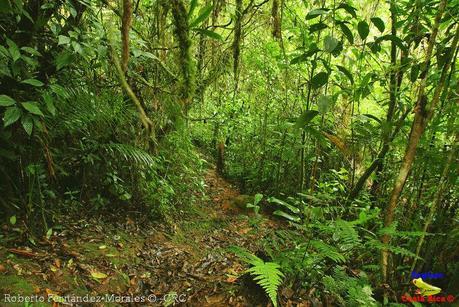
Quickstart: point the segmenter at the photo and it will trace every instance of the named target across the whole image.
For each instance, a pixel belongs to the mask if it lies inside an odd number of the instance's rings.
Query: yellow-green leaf
[[[104,279],[108,277],[105,273],[100,272],[96,271],[92,271],[94,272],[91,272],[91,276],[94,278],[99,279]]]

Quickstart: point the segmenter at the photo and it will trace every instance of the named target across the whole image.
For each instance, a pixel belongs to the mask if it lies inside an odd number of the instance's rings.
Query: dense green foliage
[[[330,296],[335,304],[373,306],[378,301],[399,301],[413,270],[445,272],[442,288],[448,293],[458,293],[459,272],[458,151],[459,77],[458,73],[459,2],[450,0],[381,1],[219,0],[122,0],[8,0],[0,2],[0,153],[0,216],[14,224],[19,216],[28,226],[27,238],[45,234],[61,213],[88,211],[91,215],[109,210],[140,210],[154,220],[170,222],[199,198],[204,188],[203,171],[208,166],[202,156],[211,156],[220,161],[223,175],[237,184],[244,193],[257,194],[255,202],[247,207],[290,223],[261,241],[271,261],[256,260],[248,271],[256,276],[276,306],[277,289],[282,281],[294,289],[315,289],[308,295],[320,297]]]

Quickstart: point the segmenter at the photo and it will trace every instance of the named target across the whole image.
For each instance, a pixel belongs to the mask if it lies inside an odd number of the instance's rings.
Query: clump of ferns
[[[281,283],[284,276],[280,269],[280,264],[273,262],[266,262],[260,258],[246,250],[242,248],[236,246],[232,246],[228,249],[237,256],[243,261],[251,266],[246,272],[250,274],[253,278],[256,283],[263,288],[266,294],[269,298],[275,307],[278,306],[277,301],[277,295],[278,289]]]

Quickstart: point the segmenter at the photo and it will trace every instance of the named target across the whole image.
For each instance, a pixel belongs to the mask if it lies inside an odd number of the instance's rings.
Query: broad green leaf
[[[314,9],[307,13],[306,20],[309,20],[317,17],[323,14],[325,14],[328,12],[324,9]]]
[[[53,229],[51,228],[49,228],[46,234],[46,238],[49,240],[53,233]]]
[[[6,41],[9,47],[8,50],[10,54],[12,59],[13,59],[13,62],[16,62],[21,56],[20,50],[19,49],[15,42],[9,39],[6,39]]]
[[[213,31],[205,29],[200,29],[194,28],[193,30],[211,38],[214,39],[223,41],[223,39],[220,34],[217,33]]]
[[[322,30],[327,28],[328,26],[322,22],[320,22],[315,24],[314,24],[309,27],[309,31],[310,33],[314,33],[314,32]]]
[[[406,51],[408,50],[404,43],[403,42],[399,37],[392,35],[386,35],[379,37],[376,41],[376,42],[385,41],[390,41],[397,45],[400,49]]]
[[[367,38],[367,37],[369,33],[369,26],[367,22],[365,21],[360,21],[358,24],[358,31],[359,35],[363,41],[364,40]]]
[[[27,115],[22,117],[21,122],[24,129],[29,136],[32,134],[33,128],[33,119],[29,114]]]
[[[58,45],[69,44],[71,40],[70,37],[65,36],[63,35],[59,35],[58,40]]]
[[[44,115],[40,109],[37,103],[35,102],[25,102],[21,104],[27,111],[33,114],[41,116],[45,116]]]
[[[324,49],[328,52],[330,53],[333,52],[338,45],[339,41],[335,38],[333,36],[327,35],[324,39]]]
[[[271,197],[267,200],[271,203],[275,203],[284,207],[291,211],[291,212],[296,214],[300,213],[300,210],[296,207],[295,207],[284,201],[276,198],[275,197]]]
[[[341,72],[350,80],[351,84],[354,84],[354,80],[352,74],[344,67],[340,65],[336,65],[336,66],[340,72]]]
[[[21,10],[22,15],[23,15],[33,23],[35,22],[31,16],[27,11],[23,9],[24,10]]]
[[[320,95],[317,100],[318,111],[322,114],[324,114],[328,112],[330,107],[332,103],[332,100],[330,96],[326,95]]]
[[[379,43],[377,42],[370,42],[369,44],[368,42],[368,47],[369,45],[370,49],[373,53],[377,53],[381,51],[381,47]]]
[[[54,116],[56,115],[56,109],[53,102],[53,98],[51,94],[47,93],[43,94],[42,96],[48,111]]]
[[[371,114],[361,114],[364,116],[374,120],[380,124],[382,123],[380,119],[375,116]]]
[[[297,223],[301,221],[300,217],[294,216],[285,212],[281,210],[277,210],[272,213],[275,215],[280,216],[285,218],[289,220]]]
[[[20,117],[22,113],[20,109],[19,108],[15,106],[11,106],[6,109],[3,119],[4,123],[4,127],[6,127],[16,122]]]
[[[195,27],[201,23],[208,18],[208,17],[212,11],[213,7],[212,5],[208,5],[200,10],[200,11],[197,18],[193,21],[190,23],[189,27],[191,28]]]
[[[21,50],[23,50],[27,52],[32,55],[41,56],[41,53],[37,50],[33,48],[25,46],[26,47],[21,47]]]
[[[309,110],[305,111],[300,115],[296,121],[295,127],[300,128],[302,128],[306,126],[313,118],[319,114],[319,112],[315,110]]]
[[[353,44],[354,42],[354,37],[351,31],[347,25],[343,22],[342,21],[339,25],[341,29],[341,30],[346,37],[350,44]]]
[[[9,220],[11,225],[15,225],[17,221],[17,219],[15,215],[11,216]]]
[[[328,82],[329,75],[325,72],[321,72],[317,74],[311,79],[311,85],[313,89],[317,89],[324,85]]]
[[[378,17],[374,17],[370,19],[372,20],[371,21],[381,33],[383,33],[385,29],[385,25],[382,19]]]
[[[79,43],[75,41],[73,41],[72,44],[71,44],[75,52],[81,55],[83,55],[83,49]]]
[[[254,200],[254,205],[257,205],[261,200],[263,198],[263,194],[257,193],[256,195],[255,193]]]
[[[300,63],[305,61],[320,50],[321,49],[318,49],[317,45],[313,44],[313,46],[306,52],[301,55],[294,58],[290,61],[290,64],[295,64]]]
[[[0,106],[7,107],[7,106],[11,106],[16,104],[16,101],[12,98],[6,95],[0,95]]]
[[[71,63],[72,63],[73,57],[73,55],[69,52],[65,50],[64,51],[58,54],[54,61],[56,66],[56,69],[59,70],[64,67]]]
[[[410,80],[411,82],[415,82],[417,80],[420,70],[420,65],[418,64],[414,64],[411,69],[410,76]]]
[[[348,13],[352,15],[352,17],[357,18],[356,11],[356,9],[352,6],[346,3],[341,3],[338,7],[337,9],[343,9],[348,12]]]
[[[20,82],[26,84],[27,84],[37,87],[41,87],[45,84],[44,83],[36,79],[27,79]]]

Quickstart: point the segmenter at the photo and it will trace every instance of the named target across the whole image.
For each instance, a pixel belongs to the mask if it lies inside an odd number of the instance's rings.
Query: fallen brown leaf
[[[12,248],[7,250],[10,251],[8,252],[15,254],[27,257],[34,258],[39,256],[39,254],[33,252],[28,250],[20,249],[16,249]]]

